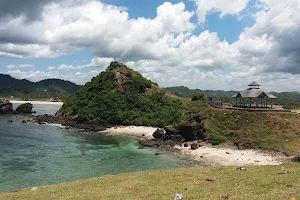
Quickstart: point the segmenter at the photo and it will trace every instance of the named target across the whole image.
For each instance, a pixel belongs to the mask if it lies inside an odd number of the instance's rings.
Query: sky
[[[0,1],[0,73],[9,74],[15,78],[36,81],[49,78],[57,78],[71,81],[80,84],[84,84],[105,69],[113,61],[118,61],[139,72],[147,78],[158,83],[161,87],[178,86],[185,86],[192,89],[215,90],[245,90],[248,84],[255,81],[261,84],[264,89],[277,92],[290,91],[300,91],[300,0],[292,0],[173,0],[169,1],[159,0],[30,0],[11,0],[9,1]]]

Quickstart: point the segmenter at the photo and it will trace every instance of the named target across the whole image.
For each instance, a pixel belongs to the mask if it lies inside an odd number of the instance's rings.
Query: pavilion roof
[[[277,97],[269,93],[262,90],[246,90],[244,91],[238,92],[237,94],[232,96],[234,98],[238,97],[247,98],[256,98],[262,96],[266,96],[271,99],[277,99]]]
[[[247,86],[261,86],[261,85],[254,81],[254,82],[251,83]]]

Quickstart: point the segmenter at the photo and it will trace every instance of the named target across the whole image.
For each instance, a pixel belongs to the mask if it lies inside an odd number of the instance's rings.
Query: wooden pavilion
[[[261,85],[255,82],[252,83],[248,85],[249,87],[247,90],[239,92],[231,97],[235,98],[235,106],[238,107],[253,107],[268,108],[268,102],[272,109],[273,107],[273,99],[277,99],[277,97],[269,93],[259,89]]]

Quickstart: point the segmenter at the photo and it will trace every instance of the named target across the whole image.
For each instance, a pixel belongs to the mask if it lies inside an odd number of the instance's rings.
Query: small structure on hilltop
[[[268,103],[272,109],[273,107],[273,99],[277,99],[277,97],[273,95],[268,92],[261,90],[260,87],[261,85],[255,82],[252,83],[248,85],[249,87],[247,90],[239,92],[231,97],[235,98],[235,106],[238,107],[255,107],[268,108]]]

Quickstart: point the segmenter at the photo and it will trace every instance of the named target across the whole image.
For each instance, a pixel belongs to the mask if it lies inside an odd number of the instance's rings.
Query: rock
[[[297,132],[296,135],[300,135],[300,132]]]
[[[160,155],[160,153],[155,153],[155,155]]]
[[[13,112],[13,107],[12,103],[7,100],[1,100],[0,98],[0,114],[12,114]]]
[[[198,149],[199,147],[197,143],[193,143],[191,146],[191,149],[194,150]]]
[[[45,122],[38,122],[38,124],[43,125],[48,124]]]
[[[23,119],[21,123],[26,124],[24,123],[28,123],[24,120]]]
[[[186,143],[184,143],[184,147],[188,147],[189,145]]]
[[[158,129],[153,133],[153,137],[156,139],[163,139],[165,135],[164,130],[160,129]]]
[[[231,154],[228,152],[226,152],[226,154]]]
[[[23,103],[25,104],[20,104],[22,105],[18,106],[16,110],[17,112],[18,113],[31,114],[32,112],[33,105],[30,103]]]
[[[142,137],[145,137],[145,134],[142,134]]]
[[[7,123],[13,123],[13,120],[8,120]]]

